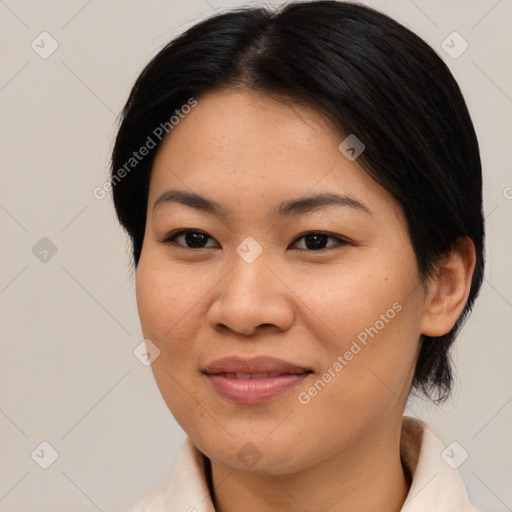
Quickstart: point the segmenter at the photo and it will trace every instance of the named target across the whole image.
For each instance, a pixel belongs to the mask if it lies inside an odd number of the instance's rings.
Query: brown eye
[[[164,243],[175,243],[182,246],[186,248],[195,249],[200,249],[204,248],[213,247],[210,245],[206,245],[208,239],[213,240],[210,236],[205,233],[201,231],[195,230],[180,230],[172,234],[162,241]]]
[[[215,242],[213,238],[203,231],[187,229],[181,229],[171,234],[163,240],[160,241],[165,244],[176,244],[188,249],[199,249],[217,247],[216,243],[208,245],[209,240]],[[350,242],[344,238],[323,232],[311,232],[300,236],[292,245],[297,246],[299,240],[304,240],[303,247],[295,247],[296,249],[317,252],[339,246],[350,244]],[[335,243],[328,245],[329,240]]]
[[[318,251],[325,250],[337,245],[345,245],[349,243],[348,241],[340,237],[332,235],[328,233],[320,232],[312,232],[303,235],[297,239],[294,243],[294,245],[297,244],[297,241],[303,239],[305,247],[298,247],[302,250]],[[336,243],[327,247],[326,246],[329,239],[334,240]]]

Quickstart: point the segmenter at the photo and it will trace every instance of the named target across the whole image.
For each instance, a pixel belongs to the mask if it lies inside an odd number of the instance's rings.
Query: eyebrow
[[[310,213],[319,209],[334,206],[348,207],[361,212],[367,215],[372,215],[373,213],[370,208],[360,201],[348,195],[325,192],[283,202],[271,209],[270,214],[272,216],[280,218],[293,215],[298,215]],[[225,207],[213,200],[197,194],[181,190],[168,190],[161,194],[156,200],[153,206],[153,211],[162,205],[175,203],[183,205],[221,217],[227,217],[231,213]]]

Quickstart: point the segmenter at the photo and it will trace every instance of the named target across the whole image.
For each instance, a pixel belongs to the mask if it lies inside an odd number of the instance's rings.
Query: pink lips
[[[216,391],[221,395],[239,404],[253,405],[269,401],[291,388],[296,386],[312,372],[308,369],[276,358],[266,357],[259,357],[248,359],[244,359],[236,357],[231,357],[218,360],[208,365],[203,371]]]

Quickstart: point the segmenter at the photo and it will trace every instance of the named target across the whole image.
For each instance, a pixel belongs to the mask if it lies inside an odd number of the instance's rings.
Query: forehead
[[[292,150],[298,157],[311,156],[312,151],[316,154],[332,146],[337,147],[342,138],[328,119],[312,108],[298,104],[282,96],[272,96],[249,90],[220,89],[206,94],[197,100],[197,105],[174,126],[171,132],[162,145],[164,151],[166,146],[181,146],[192,152],[190,158],[200,152],[208,152],[212,158],[236,156],[246,161],[263,156],[278,158],[277,150]]]

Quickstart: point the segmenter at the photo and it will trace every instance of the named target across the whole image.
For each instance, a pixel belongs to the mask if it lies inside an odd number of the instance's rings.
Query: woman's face
[[[137,272],[137,299],[143,334],[161,350],[152,367],[159,388],[171,412],[196,446],[214,462],[228,468],[284,474],[312,466],[381,432],[398,429],[413,375],[426,299],[403,214],[396,201],[339,148],[342,138],[320,113],[302,106],[286,104],[255,92],[224,90],[206,94],[175,126],[160,147],[152,170],[144,241]],[[185,193],[203,197],[184,204]],[[327,194],[331,200],[317,203],[315,197]],[[171,232],[189,230],[166,242]],[[207,201],[216,203],[220,208],[207,207]]]

